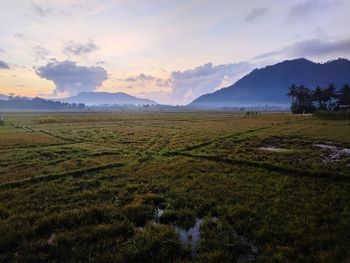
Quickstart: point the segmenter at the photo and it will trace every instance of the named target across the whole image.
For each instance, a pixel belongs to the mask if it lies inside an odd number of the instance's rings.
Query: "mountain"
[[[325,86],[333,82],[338,88],[346,83],[350,83],[350,61],[346,59],[340,59],[334,60],[324,63],[317,63],[301,58],[302,59],[289,60],[263,68],[254,70],[236,82],[231,86],[219,90],[213,93],[203,95],[193,101],[189,106],[194,107],[228,107],[252,105],[290,105],[290,98],[286,95],[291,84],[301,85],[302,84],[312,89],[318,86]]]
[[[8,96],[6,95],[0,94],[0,100],[7,100],[8,98]]]
[[[63,102],[74,103],[83,103],[87,105],[91,105],[114,104],[131,104],[138,105],[153,104],[157,104],[157,102],[147,99],[138,98],[121,92],[116,93],[100,92],[82,92],[78,94],[78,95],[62,99],[55,99]]]

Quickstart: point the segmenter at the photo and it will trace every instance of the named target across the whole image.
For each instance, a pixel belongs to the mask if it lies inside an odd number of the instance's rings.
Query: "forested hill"
[[[76,109],[81,109],[85,108],[85,105],[81,103],[80,104],[76,104],[64,103],[57,101],[46,100],[41,98],[35,98],[31,99],[18,97],[15,97],[8,100],[0,100],[0,109],[23,110],[63,110],[67,109],[71,110]]]
[[[350,82],[350,61],[346,59],[340,59],[334,60],[324,63],[317,63],[301,58],[302,59],[289,60],[270,66],[263,68],[254,70],[250,73],[239,80],[231,86],[219,90],[213,93],[201,96],[192,102],[189,106],[198,107],[218,107],[273,104],[274,105],[283,105],[290,104],[290,98],[287,97],[288,89],[292,83],[299,85],[304,85],[313,89],[319,86],[326,86],[330,83],[334,83],[336,87],[340,87],[345,84]]]

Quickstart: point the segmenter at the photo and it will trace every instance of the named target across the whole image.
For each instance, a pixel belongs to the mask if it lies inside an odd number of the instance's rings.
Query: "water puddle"
[[[181,242],[185,245],[189,246],[193,248],[199,243],[200,239],[200,228],[202,224],[203,220],[198,218],[196,218],[194,226],[190,228],[187,230],[183,228],[174,225],[172,226],[175,232],[178,236]],[[153,224],[158,225],[162,224],[159,221],[159,220],[161,216],[164,212],[164,210],[157,207],[154,211],[154,219],[150,222]]]
[[[258,248],[250,241],[246,238],[242,236],[240,238],[240,243],[249,248],[249,253],[244,254],[240,255],[239,256],[237,259],[237,263],[244,263],[255,262],[256,260],[256,256],[258,252]]]
[[[193,227],[192,227],[187,230],[183,228],[177,227],[179,226],[174,226],[174,230],[175,232],[178,236],[180,240],[183,244],[192,247],[190,248],[194,248],[199,244],[200,238],[200,228],[204,220],[197,218]]]
[[[203,219],[199,218],[195,218],[195,223],[192,227],[188,229],[182,228],[178,226],[172,224],[171,226],[178,237],[181,243],[191,249],[192,253],[191,253],[193,258],[196,257],[197,249],[200,243],[201,239],[201,234],[200,234],[202,223],[203,225]],[[237,258],[237,262],[242,263],[248,263],[256,261],[256,256],[258,252],[257,247],[253,243],[243,236],[239,236],[239,240],[242,245],[248,248],[249,251],[246,253],[241,255]],[[150,222],[155,225],[161,225],[159,220],[164,211],[163,209],[157,208],[154,211],[154,219]],[[218,221],[218,217],[213,217],[210,219],[214,222]],[[140,230],[143,231],[143,229]]]
[[[164,211],[163,209],[157,208],[154,210],[154,218],[153,223],[159,224],[159,219],[163,213]]]
[[[260,147],[259,149],[261,150],[273,152],[279,152],[287,150],[285,149],[273,146],[269,146],[267,147]]]
[[[312,146],[320,148],[327,151],[328,152],[327,154],[323,154],[321,155],[323,162],[328,163],[332,163],[336,162],[350,154],[350,149],[348,148],[343,148],[337,147],[333,145],[321,144],[315,144]]]
[[[56,239],[57,241],[55,233],[52,233],[49,238],[48,237],[47,244],[50,246],[55,246],[57,242]]]

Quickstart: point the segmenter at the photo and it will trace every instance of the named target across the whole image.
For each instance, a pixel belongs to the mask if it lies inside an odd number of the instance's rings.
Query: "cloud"
[[[254,59],[261,59],[270,58],[276,56],[282,56],[291,58],[300,57],[311,57],[334,56],[340,56],[338,57],[346,56],[350,56],[350,37],[347,38],[329,41],[325,41],[318,39],[312,39],[295,42],[295,43],[282,49],[262,54],[258,56],[254,57]]]
[[[77,43],[72,41],[66,44],[63,51],[65,54],[70,55],[70,54],[78,56],[86,54],[94,51],[99,48],[97,46],[92,40],[89,40],[85,43]]]
[[[249,63],[245,62],[233,64],[226,64],[215,66],[214,67],[212,63],[208,63],[189,70],[183,71],[176,71],[171,74],[170,82],[172,89],[172,98],[178,100],[182,100],[188,102],[201,95],[212,92],[220,88],[225,87],[231,85],[241,77],[250,71],[252,67]]]
[[[286,49],[289,56],[311,56],[334,55],[339,55],[341,56],[346,54],[350,56],[350,38],[346,38],[348,39],[344,39],[333,41],[322,41],[318,39],[314,39],[301,41],[295,43],[291,46]]]
[[[14,33],[14,37],[19,39],[23,39],[26,37],[24,35],[20,33],[16,33],[15,35]]]
[[[269,8],[265,7],[260,7],[262,8],[254,8],[249,12],[245,18],[246,21],[249,22],[253,21],[266,15],[269,13]]]
[[[264,53],[257,56],[253,57],[253,60],[258,60],[263,59],[270,58],[274,56],[282,54],[282,51],[280,50],[276,50],[278,51],[273,51]]]
[[[66,60],[62,62],[55,61],[51,62],[46,65],[41,67],[36,70],[36,74],[42,78],[53,81],[56,87],[53,93],[55,96],[59,93],[67,93],[73,95],[83,91],[93,91],[102,84],[103,81],[107,80],[108,76],[107,72],[104,68],[100,67],[90,66],[92,67],[78,66],[75,62]]]
[[[144,89],[138,94],[143,96],[149,94],[154,99],[163,103],[180,104],[188,103],[199,96],[208,93],[213,92],[218,89],[232,85],[236,81],[250,71],[252,67],[249,63],[245,62],[233,64],[226,64],[214,66],[211,62],[188,70],[180,71],[174,71],[166,78],[160,78],[142,73],[136,76],[131,76],[125,79],[116,79],[117,81],[126,82],[129,88],[134,88],[144,87],[149,88],[149,92]],[[156,86],[158,91],[153,91]]]
[[[45,8],[37,4],[32,4],[32,7],[35,13],[40,16],[43,17],[45,17],[53,11],[53,9],[51,8]]]
[[[5,53],[6,51],[2,48],[0,46],[0,53]]]
[[[0,61],[0,69],[10,69],[9,65],[5,62],[1,60]]]
[[[142,73],[137,76],[131,76],[125,79],[124,80],[124,81],[134,83],[138,86],[144,86],[151,85],[161,87],[168,87],[169,85],[169,79],[158,78],[151,75],[147,75],[143,73]]]
[[[49,51],[45,48],[41,46],[38,45],[33,47],[34,56],[35,60],[39,61],[42,60],[47,60],[49,53]]]
[[[342,3],[342,0],[307,0],[300,3],[298,3],[292,6],[290,10],[290,14],[291,18],[296,18],[301,19],[305,21],[309,20],[311,15],[317,14],[319,17],[319,12],[317,11],[329,10],[331,7],[339,5]]]

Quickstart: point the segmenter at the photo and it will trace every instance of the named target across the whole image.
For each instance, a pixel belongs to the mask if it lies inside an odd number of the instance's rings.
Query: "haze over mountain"
[[[254,70],[230,86],[219,90],[213,93],[203,95],[194,100],[190,105],[194,107],[226,107],[252,105],[290,105],[290,98],[286,95],[291,84],[304,85],[312,89],[318,86],[325,86],[330,83],[334,83],[338,87],[350,82],[350,61],[346,59],[340,59],[334,60],[324,63],[315,63],[303,58],[298,59],[287,60],[277,64]]]
[[[82,92],[74,96],[70,97],[61,99],[54,99],[61,102],[76,103],[83,103],[87,105],[93,105],[114,104],[130,104],[139,105],[154,104],[158,103],[154,101],[149,99],[138,98],[127,94],[122,92],[113,93],[105,92]]]

